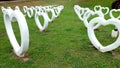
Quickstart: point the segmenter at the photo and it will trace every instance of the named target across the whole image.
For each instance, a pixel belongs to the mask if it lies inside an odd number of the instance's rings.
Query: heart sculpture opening
[[[113,31],[114,25],[109,24],[111,25],[108,25],[104,26],[102,25],[98,28],[99,29],[94,31],[97,38],[100,43],[104,46],[106,46],[116,41],[117,38],[109,37],[112,35],[110,34],[111,32],[112,29]]]
[[[115,10],[117,9],[112,9],[110,12],[110,16],[111,18],[115,18],[120,19],[120,9]]]

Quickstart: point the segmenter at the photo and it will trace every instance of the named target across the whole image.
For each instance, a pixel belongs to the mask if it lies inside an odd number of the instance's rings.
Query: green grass
[[[120,68],[120,59],[116,59],[112,53],[107,53],[109,52],[103,53],[99,52],[99,51],[92,47],[90,46],[92,45],[89,39],[87,34],[87,30],[84,25],[82,21],[80,21],[74,11],[73,7],[76,3],[77,4],[83,7],[89,7],[91,10],[96,5],[106,6],[111,7],[111,2],[112,4],[113,0],[100,0],[100,2],[97,1],[99,0],[50,0],[44,0],[40,2],[36,1],[35,0],[33,4],[31,4],[31,2],[18,3],[17,2],[18,6],[26,5],[26,4],[30,6],[31,5],[43,5],[58,4],[62,4],[66,7],[64,9],[58,18],[57,18],[51,23],[49,23],[49,25],[45,32],[40,32],[36,26],[34,18],[30,19],[27,16],[27,21],[29,29],[30,37],[30,42],[29,49],[27,53],[29,58],[29,60],[25,62],[22,61],[18,58],[16,56],[13,52],[12,49],[12,47],[7,36],[4,24],[2,11],[1,13],[0,11],[0,68]],[[103,45],[107,45],[114,41],[116,39],[112,39],[110,35],[111,31],[113,28],[113,26],[111,25],[106,26],[108,27],[101,26],[98,31],[95,32],[98,38]],[[13,23],[13,28],[15,32],[16,37],[20,44],[20,36],[18,27],[17,23]],[[13,3],[5,4],[6,7],[7,6],[9,5],[13,7],[17,4],[13,5]],[[115,49],[115,53],[116,52],[120,53],[120,48]],[[105,18],[109,18],[108,14]],[[5,6],[4,5],[3,3],[1,6]]]

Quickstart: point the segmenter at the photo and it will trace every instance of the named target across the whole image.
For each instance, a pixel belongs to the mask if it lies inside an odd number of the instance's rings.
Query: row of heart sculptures
[[[83,8],[78,5],[76,5],[75,4],[74,9],[80,20],[82,20],[86,27],[87,28],[88,36],[94,47],[96,47],[99,51],[104,52],[110,51],[118,47],[119,45],[120,47],[120,34],[119,32],[119,36],[118,33],[119,30],[120,33],[120,21],[120,19],[119,21],[120,16],[117,17],[113,14],[116,12],[120,12],[120,9],[116,10],[116,9],[109,10],[109,8],[107,7],[102,7],[99,5],[98,5],[94,7],[94,11],[89,9],[90,8]],[[104,26],[109,25],[111,24],[115,26],[115,28],[119,29],[118,30],[118,31],[117,31],[112,30],[111,36],[113,37],[117,37],[117,34],[118,36],[118,38],[117,39],[114,43],[110,44],[111,45],[104,46],[99,42],[95,35],[94,30],[98,28],[102,25]],[[97,15],[98,16],[93,18],[89,21],[88,19],[93,15]],[[110,19],[105,19],[105,15],[106,15],[108,14],[110,15]]]
[[[29,30],[27,24],[26,18],[24,17],[28,16],[30,18],[34,17],[35,21],[36,24],[41,32],[45,30],[47,27],[49,22],[51,22],[60,15],[61,11],[65,8],[64,7],[63,5],[56,6],[58,5],[51,5],[47,6],[38,6],[32,7],[34,6],[29,7],[25,6],[23,7],[23,11],[24,9],[23,14],[17,5],[15,8],[15,9],[14,11],[11,7],[3,8],[5,7],[1,7],[3,13],[4,21],[8,37],[16,55],[20,57],[24,57],[25,53],[28,51],[29,45]],[[20,31],[21,41],[21,45],[19,45],[14,34],[14,32],[12,26],[12,22],[14,22],[17,21],[18,23],[18,24]],[[42,16],[44,20],[44,24],[42,25],[39,19],[40,16]],[[48,14],[50,11],[52,15],[52,17],[50,18]]]
[[[28,8],[29,7],[25,6],[23,8],[23,14],[20,10],[18,6],[15,7],[15,10],[14,10],[9,7],[7,8],[1,7],[3,13],[4,21],[7,33],[8,36],[13,48],[16,55],[20,57],[23,57],[26,52],[28,51],[29,45],[29,32],[27,24],[25,17],[28,16],[30,18],[34,17],[35,19],[36,24],[40,30],[40,31],[44,31],[47,27],[48,26],[48,22],[52,22],[53,20],[59,16],[64,7],[63,5],[58,6],[56,5],[50,5],[48,6],[34,6],[36,7],[32,6]],[[116,17],[115,16],[113,13],[115,12],[119,12],[120,11],[119,9],[117,10],[113,9],[111,10],[110,11],[108,7],[102,7],[98,5],[94,7],[94,11],[89,9],[90,8],[83,8],[78,5],[74,5],[74,9],[76,14],[78,15],[79,19],[83,21],[87,29],[88,35],[89,38],[93,45],[94,46],[101,52],[105,52],[110,51],[118,47],[119,45],[120,47],[120,33],[119,34],[119,36],[118,34],[118,32],[120,32],[120,23],[120,19],[119,21],[120,16]],[[112,30],[112,34],[111,32],[112,37],[117,37],[117,35],[118,35],[118,37],[116,41],[113,43],[107,46],[103,46],[97,39],[95,35],[94,30],[99,28],[102,25],[106,26],[107,25],[108,25],[111,24],[115,26],[118,30],[118,31],[117,31]],[[11,23],[14,21],[17,21],[19,26],[21,38],[21,45],[19,45],[14,34]],[[42,27],[40,20],[39,21],[39,16],[42,16],[44,19],[44,24]],[[111,18],[106,20],[104,16],[108,14],[110,14],[110,16]],[[97,15],[98,16],[93,18],[89,21],[88,19],[93,15]],[[50,12],[52,13],[52,17],[50,18],[49,19],[48,12]]]

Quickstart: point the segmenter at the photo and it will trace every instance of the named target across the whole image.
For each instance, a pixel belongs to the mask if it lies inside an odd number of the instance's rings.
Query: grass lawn
[[[74,5],[77,4],[83,7],[89,7],[91,10],[96,5],[106,6],[110,8],[111,8],[111,3],[115,0],[44,0],[36,1],[38,0],[34,1],[18,2],[8,3],[0,3],[0,6],[9,6],[13,7],[17,5],[21,7],[21,9],[23,5],[31,6],[32,5],[46,5],[57,4],[61,4],[65,6],[64,10],[62,12],[59,17],[54,20],[53,23],[49,23],[49,25],[46,31],[44,32],[40,32],[36,26],[34,18],[31,19],[27,17],[26,18],[28,24],[30,36],[30,42],[29,49],[27,53],[27,58],[29,58],[29,60],[28,61],[24,61],[20,58],[16,57],[16,56],[13,52],[12,47],[7,36],[5,28],[3,19],[3,15],[1,11],[0,12],[0,57],[0,68],[120,68],[120,48],[115,49],[113,52],[110,52],[102,53],[95,49],[92,45],[89,39],[87,34],[87,30],[84,25],[82,21],[79,20],[73,8]],[[112,44],[110,43],[113,42],[117,39],[115,39],[111,38],[110,34],[112,29],[115,27],[111,25],[107,25],[109,26],[101,26],[98,31],[95,32],[100,42],[104,45]],[[20,44],[20,37],[18,25],[17,23],[13,23],[13,28],[15,32],[16,37]],[[106,18],[109,18],[109,15],[107,15]]]

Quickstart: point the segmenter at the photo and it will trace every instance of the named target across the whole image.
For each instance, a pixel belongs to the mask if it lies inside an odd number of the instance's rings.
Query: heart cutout
[[[118,29],[119,32],[120,30],[120,21],[117,19],[112,19],[114,18],[106,20],[100,17],[97,17],[91,20],[87,29],[88,33],[88,36],[93,45],[100,51],[103,52],[105,52],[113,50],[119,46],[120,46],[120,41],[119,43],[120,39],[120,33],[116,41],[109,45],[105,46],[102,45],[97,39],[94,32],[94,24],[98,23],[104,26],[109,25],[111,24],[116,26]]]
[[[120,9],[112,9],[110,12],[110,16],[111,18],[115,18],[120,19]]]

